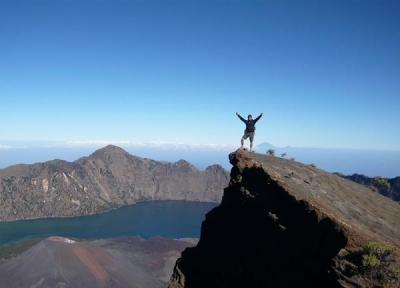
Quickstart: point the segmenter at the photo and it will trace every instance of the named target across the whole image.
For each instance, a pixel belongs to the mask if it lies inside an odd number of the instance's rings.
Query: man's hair
[[[249,119],[251,117],[252,119],[252,115],[250,113],[248,116]]]

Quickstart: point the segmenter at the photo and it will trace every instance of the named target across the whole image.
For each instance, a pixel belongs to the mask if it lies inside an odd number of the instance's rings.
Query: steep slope
[[[232,167],[230,185],[225,189],[223,199],[220,205],[208,213],[202,225],[200,241],[196,247],[186,249],[178,260],[169,287],[172,288],[183,287],[379,287],[384,284],[399,283],[399,276],[396,271],[398,262],[396,252],[400,244],[400,205],[361,185],[307,165],[275,157],[249,153],[240,149],[229,156]],[[392,248],[386,248],[389,244]]]
[[[223,188],[228,184],[228,173],[219,165],[210,166],[204,171],[200,171],[188,162],[181,160],[175,163],[166,163],[138,157],[129,154],[121,148],[111,145],[96,151],[91,155],[72,162],[57,160],[30,165],[16,165],[0,170],[0,221],[44,217],[86,215],[100,212],[113,208],[145,200],[192,200],[217,202],[221,200]]]
[[[354,174],[349,176],[339,175],[345,178],[351,180],[360,184],[365,185],[373,189],[383,195],[395,201],[400,202],[400,177],[391,178],[379,177],[369,177],[362,175],[358,174]]]
[[[164,287],[169,278],[175,261],[183,249],[194,244],[190,241],[159,238],[154,238],[147,240],[137,237],[122,238],[84,242],[77,242],[63,237],[51,237],[38,243],[18,256],[0,264],[0,288],[34,287],[38,288],[51,287],[83,287],[87,288],[96,287],[134,287],[153,288]]]

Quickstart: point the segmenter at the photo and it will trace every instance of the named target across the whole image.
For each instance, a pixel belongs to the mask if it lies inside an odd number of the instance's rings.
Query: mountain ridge
[[[27,164],[18,164],[0,170],[0,221],[6,221],[47,217],[53,217],[76,216],[94,214],[145,200],[187,200],[217,202],[221,200],[223,188],[228,184],[228,174],[220,165],[212,165],[203,170],[199,170],[187,161],[181,160],[173,163],[157,161],[132,155],[121,148],[113,145],[109,145],[94,152],[88,156],[82,157],[72,162],[56,159],[41,163]]]

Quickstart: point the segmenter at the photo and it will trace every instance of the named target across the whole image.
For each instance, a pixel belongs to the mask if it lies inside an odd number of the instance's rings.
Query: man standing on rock
[[[239,118],[241,120],[245,123],[246,127],[244,134],[241,139],[241,149],[243,149],[244,141],[245,139],[249,138],[250,142],[250,152],[252,151],[254,138],[255,132],[255,125],[258,120],[263,116],[263,113],[260,114],[257,118],[253,119],[251,114],[248,115],[248,119],[246,121],[242,116],[241,117],[237,111],[236,114]]]

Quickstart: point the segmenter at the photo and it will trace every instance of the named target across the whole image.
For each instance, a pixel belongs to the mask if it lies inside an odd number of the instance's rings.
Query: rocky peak
[[[187,161],[183,159],[181,159],[176,162],[172,165],[179,169],[177,170],[188,171],[196,172],[199,170],[196,167]]]
[[[101,158],[108,157],[113,157],[128,156],[129,154],[128,152],[121,148],[117,146],[113,145],[109,145],[97,150],[92,154],[88,157],[97,157]]]
[[[213,173],[217,173],[221,171],[224,171],[224,169],[221,165],[217,164],[212,165],[208,166],[205,170],[207,172]]]
[[[378,260],[382,263],[378,274],[362,265],[370,265],[358,259],[370,254],[370,243],[393,247],[393,252],[400,246],[400,205],[376,193],[365,187],[314,167],[285,159],[238,150],[229,156],[232,166],[230,185],[225,189],[223,199],[220,205],[208,213],[202,225],[200,242],[196,247],[185,250],[177,262],[169,287],[327,287],[380,287],[387,283],[395,283],[400,280],[391,270],[398,262],[395,251],[387,258]]]

